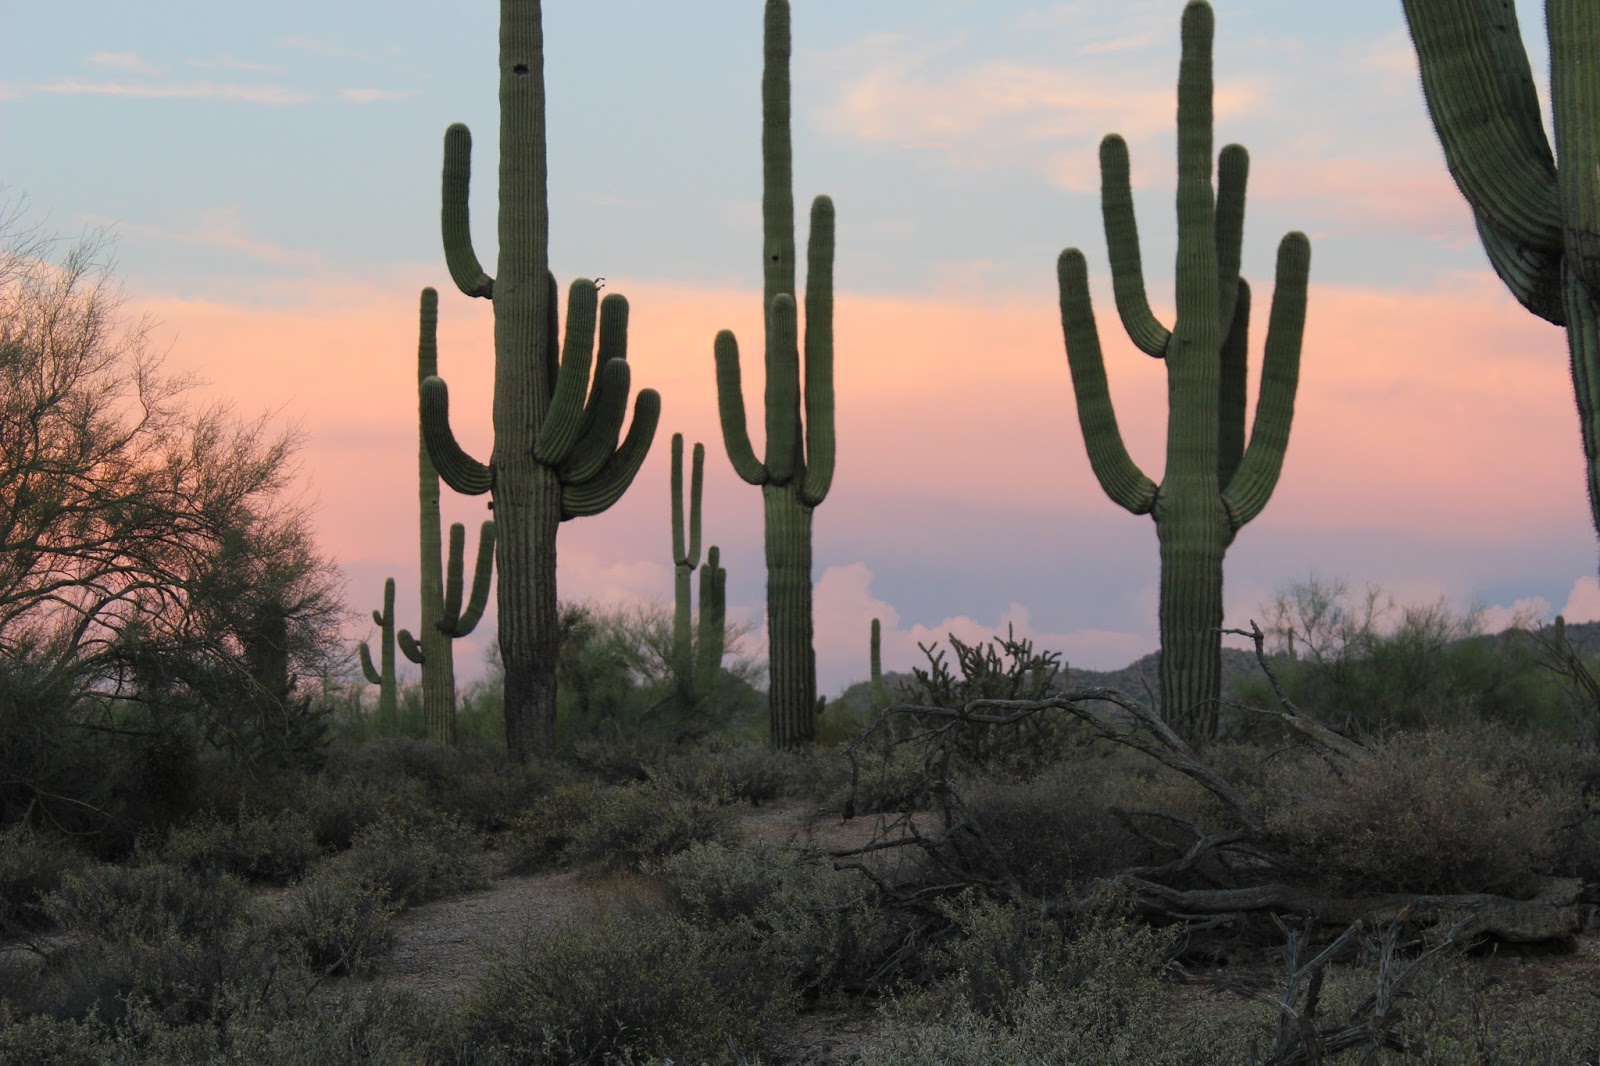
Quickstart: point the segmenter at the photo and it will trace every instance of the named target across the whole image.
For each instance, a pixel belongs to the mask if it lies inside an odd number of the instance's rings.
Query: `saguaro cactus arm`
[[[704,445],[698,442],[693,446],[689,510],[686,541],[683,484],[683,452],[684,438],[680,432],[672,436],[670,482],[673,555],[675,565],[692,569],[698,566],[701,549],[703,481],[705,452]]]
[[[1141,471],[1129,455],[1119,429],[1109,390],[1088,285],[1085,257],[1078,249],[1068,248],[1058,258],[1058,283],[1061,314],[1078,415],[1092,469],[1105,492],[1114,502],[1135,514],[1149,513],[1157,497],[1157,485]]]
[[[434,376],[424,380],[419,391],[419,399],[421,427],[431,459],[440,477],[455,491],[464,495],[480,495],[490,492],[494,485],[493,469],[475,459],[459,446],[450,425],[448,387],[441,378]]]
[[[449,533],[445,596],[442,615],[436,624],[440,632],[451,637],[461,637],[472,633],[485,611],[492,577],[497,527],[493,521],[486,521],[481,525],[470,597],[464,612],[462,608],[464,557],[464,525],[452,523]]]
[[[660,398],[655,389],[643,389],[635,397],[633,419],[626,438],[595,475],[586,481],[561,484],[561,520],[597,514],[606,510],[618,501],[632,483],[650,448],[660,417]]]
[[[1100,148],[1102,211],[1111,268],[1115,303],[1126,331],[1137,348],[1154,357],[1165,357],[1172,331],[1157,320],[1149,306],[1144,280],[1138,234],[1131,190],[1130,165],[1126,143],[1120,135],[1110,134],[1103,138]]]
[[[697,685],[704,688],[714,685],[719,677],[726,648],[726,570],[720,566],[719,548],[713,544],[708,550],[705,563],[700,569],[699,594],[699,620],[696,644],[695,676]]]
[[[1248,447],[1232,478],[1224,483],[1223,502],[1235,531],[1256,517],[1267,503],[1279,477],[1287,447],[1296,396],[1306,309],[1310,254],[1309,240],[1304,233],[1293,231],[1280,241],[1275,284],[1266,340],[1259,399]],[[1240,286],[1240,308],[1249,307],[1248,288]]]
[[[534,458],[541,463],[556,467],[567,458],[577,441],[585,420],[591,368],[593,364],[598,298],[598,291],[591,280],[580,278],[572,282],[569,291],[564,345],[549,408],[534,444]]]
[[[471,136],[468,127],[456,122],[445,133],[441,197],[441,229],[447,262],[452,278],[463,293],[471,297],[493,298],[493,281],[483,270],[471,242],[469,207]]]
[[[426,655],[419,641],[405,628],[397,630],[396,639],[399,649],[409,661],[419,666],[426,665]]]
[[[361,641],[358,646],[359,659],[363,674],[369,683],[375,685],[382,685],[383,678],[373,661],[368,641]]]
[[[807,255],[805,346],[805,474],[799,491],[804,503],[813,507],[821,504],[831,486],[836,457],[835,402],[833,376],[833,262],[835,246],[835,212],[831,197],[817,196],[812,205]]]
[[[715,337],[714,348],[719,417],[726,450],[736,473],[747,483],[758,486],[766,484],[768,480],[766,468],[755,456],[748,430],[742,388],[738,345],[734,333],[723,329]]]

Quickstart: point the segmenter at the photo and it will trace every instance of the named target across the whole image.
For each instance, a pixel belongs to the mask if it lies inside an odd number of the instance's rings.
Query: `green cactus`
[[[1100,150],[1104,220],[1117,307],[1128,335],[1142,351],[1167,362],[1169,413],[1165,476],[1159,486],[1140,470],[1125,450],[1111,402],[1090,298],[1084,254],[1072,247],[1062,252],[1058,264],[1061,316],[1079,419],[1093,471],[1110,499],[1134,514],[1150,514],[1156,523],[1161,561],[1159,620],[1163,717],[1194,739],[1214,737],[1217,727],[1224,554],[1240,528],[1262,511],[1279,477],[1288,439],[1299,372],[1310,250],[1305,234],[1291,231],[1280,242],[1257,412],[1247,448],[1244,425],[1250,288],[1238,275],[1248,155],[1237,144],[1224,147],[1217,163],[1218,190],[1212,188],[1212,9],[1202,0],[1184,7],[1178,92],[1177,315],[1170,331],[1156,320],[1146,301],[1124,141],[1115,134],[1105,137]]]
[[[680,700],[689,708],[699,707],[719,679],[725,644],[725,573],[719,565],[718,548],[711,546],[700,579],[700,615],[698,631],[694,625],[691,598],[691,576],[700,565],[704,446],[697,442],[693,448],[690,500],[686,535],[683,490],[683,438],[681,433],[672,435],[670,474],[673,554],[675,566],[675,607],[671,662]]]
[[[619,447],[631,381],[626,355],[627,302],[613,293],[600,302],[594,281],[575,279],[569,290],[564,346],[560,342],[555,281],[548,268],[548,209],[541,9],[539,0],[501,0],[499,61],[500,149],[497,277],[486,275],[471,244],[468,213],[470,134],[465,125],[453,125],[445,132],[441,219],[444,249],[452,278],[464,294],[492,300],[495,319],[494,444],[487,465],[462,451],[449,426],[447,387],[439,377],[428,377],[420,387],[421,421],[428,455],[446,484],[465,495],[490,494],[496,520],[498,636],[505,672],[504,696],[508,752],[518,762],[554,750],[559,636],[556,587],[556,535],[561,521],[605,511],[625,493],[649,450],[659,418],[660,400],[654,389],[638,392],[631,426]]]
[[[1419,63],[1424,96],[1452,176],[1473,211],[1481,240],[1493,267],[1518,301],[1531,313],[1566,329],[1593,525],[1600,533],[1600,122],[1600,9],[1593,0],[1545,0],[1551,71],[1550,105],[1555,143],[1554,155],[1547,137],[1513,3],[1506,0],[1402,0]]]
[[[362,641],[359,645],[359,659],[364,676],[369,683],[379,687],[379,700],[377,709],[376,722],[380,732],[391,733],[397,728],[398,722],[394,616],[395,580],[389,577],[385,583],[382,611],[373,610],[372,617],[380,632],[380,668],[375,668],[368,642]]]
[[[460,602],[464,560],[464,526],[455,523],[450,527],[447,571],[441,569],[440,510],[439,477],[430,458],[425,440],[419,434],[420,566],[420,638],[403,629],[396,635],[402,653],[421,668],[423,708],[428,737],[438,744],[453,745],[456,739],[456,689],[452,641],[472,632],[485,610],[492,573],[495,527],[492,521],[482,523],[470,600],[463,614]],[[417,377],[419,385],[437,374],[437,292],[431,287],[423,289],[420,296]],[[446,609],[446,582],[454,591],[455,608]]]
[[[874,617],[871,622],[870,635],[870,696],[874,711],[880,711],[888,705],[886,690],[882,672],[881,657],[881,633],[880,620]]]
[[[812,610],[812,512],[825,498],[833,478],[835,456],[832,277],[834,211],[831,199],[820,195],[813,201],[807,253],[804,414],[803,429],[795,287],[795,249],[790,128],[790,14],[787,0],[768,0],[765,10],[763,93],[763,172],[766,460],[756,459],[747,429],[737,342],[726,329],[716,336],[715,353],[719,411],[725,446],[735,471],[748,483],[762,487],[764,500],[770,687],[770,731],[773,745],[786,748],[814,740],[817,702]]]

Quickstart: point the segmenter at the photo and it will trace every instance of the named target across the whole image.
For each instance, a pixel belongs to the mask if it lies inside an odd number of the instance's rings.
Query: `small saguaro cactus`
[[[500,145],[497,276],[486,275],[471,243],[468,209],[471,133],[459,123],[445,132],[441,219],[444,250],[452,278],[465,295],[492,300],[495,322],[494,438],[490,460],[482,463],[460,448],[450,427],[447,388],[439,377],[428,377],[420,385],[421,420],[427,451],[439,475],[455,491],[469,495],[489,494],[496,518],[498,637],[505,673],[504,702],[508,753],[519,763],[555,746],[556,680],[560,636],[556,586],[556,539],[560,521],[605,511],[627,490],[649,450],[659,418],[659,395],[648,388],[637,393],[632,423],[622,440],[631,380],[626,355],[627,302],[614,293],[599,301],[595,282],[580,278],[571,284],[562,344],[554,279],[548,267],[549,231],[541,10],[539,0],[501,0],[499,57]]]
[[[1593,525],[1600,534],[1600,121],[1600,6],[1593,0],[1545,0],[1552,80],[1549,97],[1555,152],[1547,138],[1514,3],[1509,0],[1403,0],[1403,9],[1418,57],[1425,100],[1453,179],[1472,209],[1481,241],[1493,267],[1516,299],[1531,313],[1566,330]]]
[[[395,580],[391,577],[385,581],[383,608],[372,612],[372,617],[380,632],[380,666],[375,668],[368,642],[362,641],[359,645],[359,656],[363,674],[369,683],[379,687],[379,699],[376,718],[379,728],[386,731],[394,729],[398,721],[395,645],[396,637],[394,620]]]
[[[1127,452],[1112,408],[1089,291],[1085,258],[1077,248],[1064,249],[1058,261],[1060,307],[1079,420],[1094,474],[1112,500],[1134,514],[1150,514],[1156,523],[1161,559],[1159,615],[1162,717],[1192,739],[1213,738],[1218,724],[1224,554],[1240,528],[1262,511],[1281,473],[1296,396],[1311,246],[1303,233],[1291,232],[1280,241],[1257,411],[1247,448],[1245,426],[1250,287],[1239,275],[1248,153],[1231,144],[1219,154],[1215,196],[1212,181],[1213,111],[1212,10],[1204,0],[1194,0],[1184,8],[1178,93],[1177,310],[1171,329],[1158,322],[1147,303],[1131,194],[1127,146],[1121,137],[1109,134],[1101,143],[1102,202],[1115,299],[1125,330],[1141,351],[1165,361],[1168,380],[1168,427],[1165,474],[1159,486],[1141,471]]]
[[[453,745],[456,738],[456,687],[452,641],[473,631],[484,611],[492,577],[495,525],[491,520],[482,524],[469,603],[463,613],[461,599],[464,558],[464,526],[455,523],[449,529],[448,572],[441,570],[439,478],[419,429],[420,613],[418,637],[402,629],[396,636],[403,655],[421,667],[423,708],[428,737],[438,744]],[[431,287],[422,289],[419,308],[419,336],[416,373],[419,386],[437,373],[437,292]]]
[[[765,508],[770,730],[773,745],[790,748],[814,740],[817,709],[812,600],[812,515],[831,487],[835,457],[832,270],[834,250],[834,208],[828,196],[813,200],[807,253],[804,412],[803,425],[795,282],[795,249],[790,112],[790,12],[787,0],[769,0],[765,6],[763,96],[763,182],[766,453],[763,461],[756,458],[747,429],[737,341],[729,330],[718,333],[714,348],[720,419],[725,446],[734,469],[744,481],[762,488]]]
[[[881,659],[881,633],[880,620],[874,617],[871,622],[869,655],[870,659],[870,695],[874,712],[880,711],[888,705],[885,685],[883,677]]]
[[[698,442],[693,446],[690,497],[686,530],[683,485],[683,434],[673,434],[670,477],[673,550],[675,569],[675,605],[671,665],[680,697],[689,707],[697,707],[713,690],[719,678],[726,641],[725,624],[725,572],[720,566],[717,546],[710,547],[704,567],[700,566],[704,456],[704,446]],[[700,610],[698,628],[694,623],[690,581],[696,568],[700,569]]]

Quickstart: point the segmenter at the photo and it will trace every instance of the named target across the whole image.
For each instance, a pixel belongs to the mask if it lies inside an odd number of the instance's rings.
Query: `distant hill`
[[[1113,688],[1150,706],[1158,706],[1160,701],[1159,653],[1153,652],[1118,670],[1096,671],[1071,667],[1065,683],[1069,687]],[[1242,681],[1261,676],[1253,651],[1224,647],[1222,651],[1222,684],[1225,694]],[[1589,661],[1600,659],[1600,622],[1569,624],[1566,628],[1567,639],[1582,658]],[[851,685],[836,701],[865,712],[870,706],[870,686],[865,680]],[[1485,640],[1499,643],[1533,639],[1526,631],[1509,630],[1504,632],[1466,639]],[[898,682],[908,682],[913,678],[909,672],[891,672],[885,675],[885,682],[892,699]]]

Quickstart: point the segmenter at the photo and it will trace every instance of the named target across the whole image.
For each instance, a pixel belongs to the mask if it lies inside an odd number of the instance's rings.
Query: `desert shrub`
[[[295,886],[285,901],[280,929],[303,951],[306,963],[315,971],[329,976],[362,973],[394,942],[390,922],[404,904],[391,895],[386,885],[366,881],[340,870],[329,868]]]
[[[899,941],[892,927],[871,905],[871,887],[865,879],[804,857],[797,849],[769,842],[735,845],[716,841],[694,845],[660,862],[647,865],[646,872],[661,883],[670,910],[698,927],[722,929],[732,942],[789,978],[807,996],[823,996],[830,990],[863,986]]]
[[[225,822],[210,814],[173,829],[160,849],[161,860],[191,870],[219,870],[251,880],[284,883],[301,875],[321,853],[310,820],[297,810],[266,811],[245,811],[236,823]]]
[[[727,803],[724,796],[693,797],[656,780],[615,786],[584,784],[556,789],[538,805],[524,814],[513,827],[512,861],[514,869],[533,870],[557,864],[592,864],[608,870],[631,870],[650,860],[659,860],[699,842],[732,839],[744,805]]]
[[[1445,603],[1399,606],[1381,590],[1371,586],[1358,598],[1343,581],[1314,578],[1293,584],[1262,609],[1269,650],[1277,653],[1276,669],[1292,700],[1325,722],[1363,734],[1491,722],[1517,728],[1563,729],[1567,706],[1559,686],[1541,663],[1535,642],[1485,634],[1478,611],[1456,612]],[[1275,699],[1263,679],[1250,679],[1233,696],[1246,705],[1275,706]],[[1272,722],[1234,713],[1230,734],[1272,733]]]
[[[1103,757],[1058,764],[1031,781],[989,776],[961,780],[958,787],[965,804],[1003,864],[1029,894],[1044,900],[1067,895],[1074,886],[1140,865],[1166,861],[1194,842],[1167,821],[1144,818],[1146,812],[1177,814],[1200,825],[1217,816],[1215,799],[1192,780],[1131,752],[1112,748]],[[1148,837],[1171,841],[1174,851],[1162,851],[1128,827],[1131,821]]]
[[[20,1017],[0,1001],[0,1060],[9,1063],[48,1063],[52,1066],[142,1066],[149,1063],[225,1063],[248,1064],[315,1063],[331,1066],[382,1063],[386,1066],[419,1066],[440,1060],[437,1051],[445,1042],[443,1026],[415,996],[380,989],[361,997],[319,997],[301,1002],[298,1009],[285,1009],[284,1003],[245,999],[230,991],[220,997],[215,1017],[199,1025],[172,1024],[143,1001],[134,1001],[114,1024],[95,1018],[81,1021],[38,1015]]]
[[[409,906],[482,887],[487,883],[488,861],[476,834],[455,817],[436,815],[416,818],[386,817],[356,832],[350,849],[325,859],[314,871],[314,879],[329,878],[383,888],[389,896]]]
[[[44,905],[45,897],[60,886],[65,875],[83,869],[88,862],[69,842],[30,830],[20,824],[0,831],[0,939],[37,931],[50,926],[51,920]]]
[[[795,1001],[783,975],[753,958],[730,950],[725,938],[676,916],[645,912],[609,914],[603,923],[532,930],[496,956],[462,1012],[462,1041],[493,1061],[497,1054],[525,1064],[572,1064],[659,1061],[730,1064],[760,1048],[778,1024],[792,1016]]]
[[[775,750],[766,744],[756,744],[709,741],[701,744],[677,746],[659,752],[649,766],[650,776],[689,796],[746,802],[758,806],[792,793],[807,776],[807,764],[815,759],[814,755],[802,751]]]
[[[1267,821],[1266,840],[1292,858],[1306,875],[1343,892],[1413,891],[1433,893],[1488,891],[1514,895],[1526,889],[1531,874],[1551,866],[1559,806],[1543,782],[1504,762],[1475,737],[1433,732],[1418,736],[1400,736],[1369,744],[1370,761],[1336,768],[1309,753],[1273,765],[1263,776],[1259,804]]]
[[[229,985],[263,991],[276,983],[276,974],[295,969],[237,879],[218,872],[199,873],[161,864],[130,867],[102,866],[64,877],[61,888],[46,899],[46,909],[67,937],[66,945],[49,959],[27,1009],[70,1018],[94,1017],[114,1023],[137,1001],[145,1000],[153,1012],[172,1024],[185,1024],[208,1016]]]
[[[961,1065],[1000,1062],[1079,1062],[1143,1064],[1197,1064],[1230,1060],[1215,1053],[1225,1044],[1221,1028],[1192,1018],[1163,1022],[1159,978],[1170,948],[1169,936],[1128,919],[1122,899],[1103,889],[1071,920],[1054,919],[1039,908],[991,901],[968,893],[941,904],[951,929],[949,939],[928,951],[927,966],[938,975],[930,984],[905,995],[892,1005],[880,1041],[858,1062],[898,1066],[902,1063],[936,1061]]]

